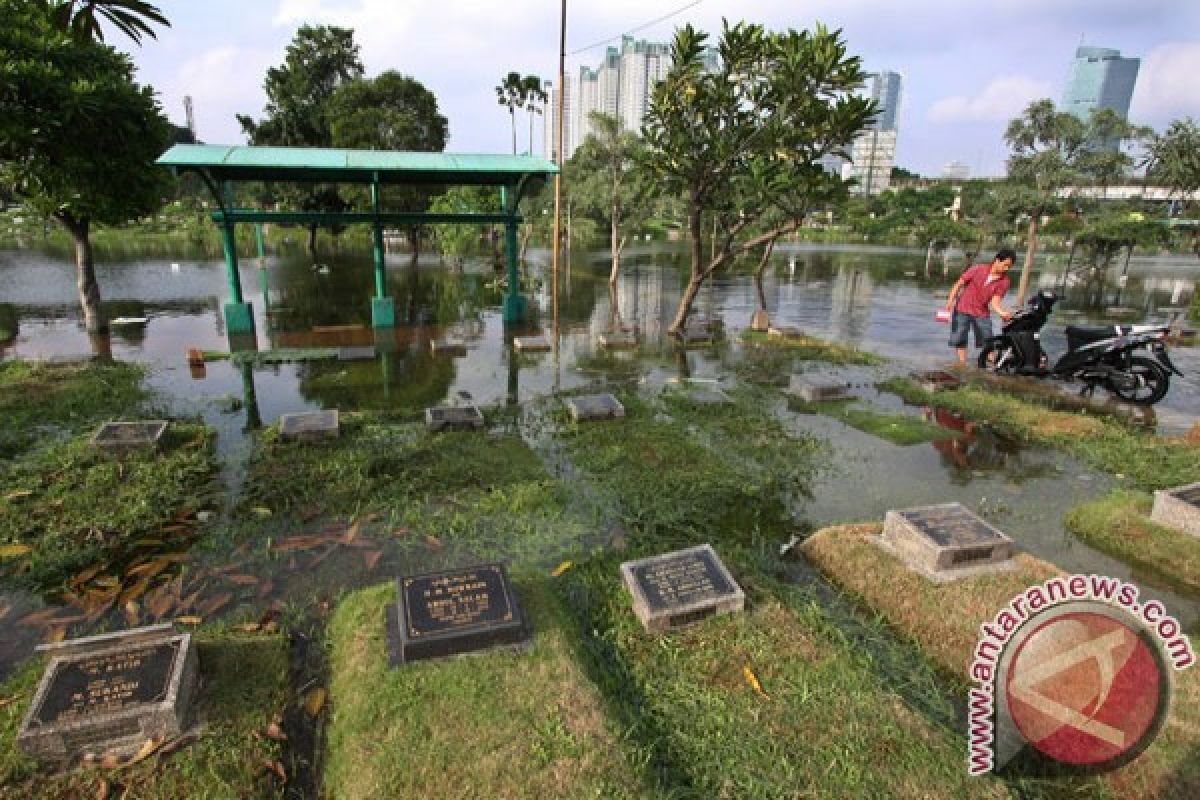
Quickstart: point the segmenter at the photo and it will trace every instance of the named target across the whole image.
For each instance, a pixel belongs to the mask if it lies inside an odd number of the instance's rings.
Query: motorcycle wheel
[[[1153,359],[1141,356],[1133,356],[1131,360],[1130,373],[1140,378],[1140,386],[1134,389],[1124,389],[1113,386],[1110,387],[1111,391],[1124,401],[1140,405],[1153,405],[1165,396],[1169,388],[1170,376],[1160,364]]]
[[[1000,341],[988,341],[980,351],[977,363],[979,369],[994,372],[998,374],[1014,374],[1018,370],[1020,357],[1013,345]]]

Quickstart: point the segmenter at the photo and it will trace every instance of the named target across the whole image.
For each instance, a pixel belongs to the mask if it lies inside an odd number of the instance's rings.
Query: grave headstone
[[[498,646],[515,646],[528,642],[530,632],[516,594],[502,564],[486,564],[468,568],[402,577],[397,580],[398,601],[387,608],[387,637],[391,664],[395,666],[415,661],[471,652]]]
[[[133,753],[148,739],[163,739],[180,735],[186,727],[188,711],[196,687],[197,661],[189,633],[176,632],[169,623],[78,639],[37,648],[51,656],[17,736],[18,747],[33,758],[59,762],[70,761],[86,753]]]
[[[462,342],[450,340],[439,341],[437,340],[431,340],[431,351],[435,355],[454,357],[465,357],[467,353],[466,345]]]
[[[1172,489],[1155,491],[1151,519],[1159,524],[1193,536],[1200,537],[1200,481]]]
[[[928,371],[911,373],[910,378],[916,385],[925,391],[933,393],[943,390],[956,389],[961,385],[961,380],[954,374],[944,370],[934,370]]]
[[[105,452],[118,455],[134,451],[157,449],[168,426],[168,422],[164,420],[150,420],[135,422],[107,422],[92,436],[92,444]]]
[[[831,378],[812,375],[798,375],[794,374],[790,376],[787,392],[809,403],[827,402],[844,398],[848,396],[846,383]]]
[[[714,615],[743,611],[745,595],[710,544],[690,548],[621,564],[622,578],[633,599],[633,611],[648,632],[656,633],[688,625]]]
[[[280,420],[280,434],[285,440],[312,441],[329,438],[337,438],[339,431],[339,417],[336,409],[322,411],[293,413],[281,415]]]
[[[485,420],[480,410],[475,406],[444,406],[442,407],[433,407],[426,409],[426,423],[429,430],[436,432],[450,429],[465,430],[478,430],[485,427]]]
[[[528,336],[524,337],[514,337],[513,341],[514,347],[517,351],[524,352],[546,352],[551,350],[550,343],[542,336]]]
[[[613,350],[622,350],[635,349],[638,345],[638,341],[636,336],[633,332],[618,331],[601,334],[598,337],[598,344],[603,348]]]
[[[883,533],[877,542],[932,582],[942,582],[962,577],[1011,568],[1015,545],[1012,539],[958,503],[950,503],[903,510],[891,510],[886,513]]]
[[[606,394],[585,395],[566,398],[564,402],[573,421],[594,421],[621,418],[625,416],[624,406],[611,394]]]
[[[372,346],[349,346],[339,348],[338,353],[338,361],[344,361],[368,360],[376,358],[376,349]]]

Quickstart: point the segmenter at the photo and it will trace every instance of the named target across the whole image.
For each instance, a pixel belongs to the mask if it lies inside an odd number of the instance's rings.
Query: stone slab
[[[430,340],[431,350],[434,355],[454,357],[465,357],[467,354],[467,348],[465,343],[451,340],[440,341],[436,340]]]
[[[368,360],[376,358],[376,349],[372,346],[348,346],[339,348],[338,353],[338,361],[345,361]]]
[[[141,450],[153,450],[158,448],[169,423],[163,419],[132,422],[108,422],[101,426],[93,436],[91,441],[93,445],[105,452],[119,454]]]
[[[800,328],[793,326],[772,326],[767,329],[768,337],[774,338],[793,339],[798,339],[804,337],[804,333]]]
[[[586,395],[566,398],[564,402],[574,422],[603,420],[621,418],[625,416],[624,406],[611,394]]]
[[[1151,518],[1154,522],[1192,536],[1200,537],[1200,482],[1171,489],[1155,491]]]
[[[616,350],[625,350],[636,349],[638,345],[638,341],[637,337],[633,332],[611,332],[598,335],[597,340],[600,347],[605,349]]]
[[[547,352],[551,350],[551,344],[542,336],[527,336],[525,337],[514,337],[513,342],[514,348],[520,352]]]
[[[934,582],[942,582],[984,572],[1013,568],[1012,556],[1015,552],[1015,544],[1012,539],[958,503],[950,503],[903,510],[887,511],[882,537],[877,541],[912,568]]]
[[[633,610],[647,632],[657,633],[688,625],[714,615],[743,611],[746,596],[710,544],[698,546],[621,564],[620,568],[623,580],[633,599]]]
[[[961,378],[945,370],[933,370],[931,371],[915,372],[910,374],[910,379],[919,387],[925,391],[932,393],[944,390],[955,389],[961,385]]]
[[[426,409],[426,423],[429,430],[437,432],[453,429],[458,430],[479,430],[485,428],[485,419],[478,407],[471,405],[466,406],[452,406],[432,407]]]
[[[792,374],[789,379],[787,393],[795,396],[808,403],[826,402],[846,398],[848,395],[846,382],[812,375],[798,375]]]
[[[713,344],[716,338],[715,332],[707,328],[693,327],[688,327],[681,332],[679,338],[682,343],[685,347],[690,347],[707,346]]]
[[[727,393],[718,388],[710,388],[702,386],[690,386],[687,390],[687,397],[689,401],[697,405],[707,406],[724,405],[730,404],[732,400]]]
[[[530,631],[516,594],[502,565],[494,563],[459,569],[397,578],[397,602],[389,605],[386,622],[390,662],[394,666],[427,659],[463,654],[501,646],[522,646],[529,641]]]
[[[311,441],[329,438],[337,438],[339,434],[339,417],[336,409],[322,411],[293,413],[281,415],[279,424],[281,436],[286,440]]]
[[[70,762],[89,752],[125,754],[135,752],[146,739],[164,739],[182,734],[186,727],[189,708],[196,689],[197,660],[189,633],[178,633],[169,625],[158,625],[65,642],[45,650],[51,657],[16,737],[18,748],[36,759],[58,762]]]

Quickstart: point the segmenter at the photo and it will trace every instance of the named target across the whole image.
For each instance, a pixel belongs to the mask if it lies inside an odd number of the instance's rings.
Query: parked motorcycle
[[[1170,360],[1165,343],[1168,326],[1068,326],[1065,330],[1069,349],[1051,366],[1040,342],[1040,333],[1059,298],[1053,291],[1041,290],[1031,298],[1028,304],[1003,325],[1001,333],[985,341],[978,360],[978,367],[992,372],[1083,382],[1082,394],[1092,394],[1098,386],[1107,389],[1125,401],[1141,405],[1152,405],[1162,399],[1168,391],[1171,374],[1183,376]]]

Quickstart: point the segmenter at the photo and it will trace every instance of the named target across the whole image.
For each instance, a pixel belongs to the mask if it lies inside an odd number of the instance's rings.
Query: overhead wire
[[[570,51],[565,55],[575,55],[615,41],[623,36],[633,34],[657,24],[701,4],[704,0],[693,0],[693,1],[673,11],[630,29],[580,48]]]

